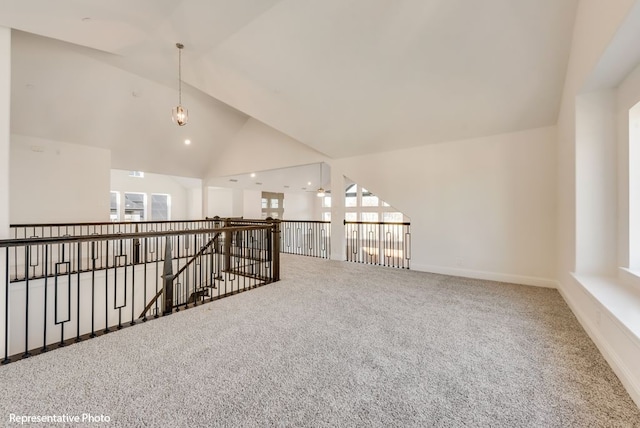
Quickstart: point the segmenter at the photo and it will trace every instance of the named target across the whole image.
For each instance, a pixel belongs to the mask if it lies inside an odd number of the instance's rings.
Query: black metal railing
[[[346,246],[346,253],[347,261],[409,269],[411,257],[411,242],[410,223],[360,222],[345,222]]]
[[[124,222],[92,222],[70,223],[10,224],[10,237],[14,239],[45,237],[63,237],[74,236],[107,235],[130,233],[155,232],[209,229],[214,227],[214,219],[205,219],[203,220],[152,221]]]
[[[197,231],[219,227],[221,223],[206,219],[202,220],[146,222],[106,222],[84,223],[19,224],[9,226],[11,239],[63,238],[74,237],[88,237],[128,235],[138,233]],[[83,252],[83,257],[73,258],[70,262],[70,269],[74,272],[86,272],[98,269],[107,269],[115,267],[114,260],[105,256],[117,252],[126,254],[126,260],[128,265],[158,261],[158,253],[153,242],[143,250],[139,240],[133,240],[130,246],[115,249],[114,245],[122,247],[125,241],[112,241],[111,247],[98,247],[94,259],[89,257],[87,251]],[[43,277],[46,269],[51,272],[57,262],[65,259],[64,246],[52,248],[53,253],[48,255],[48,266],[38,260],[43,256],[40,247],[32,248],[32,253],[27,255],[23,253],[16,247],[12,248],[10,258],[10,275],[11,281],[21,281],[27,278],[33,279]],[[182,245],[175,242],[173,258],[191,258],[197,249],[190,240],[184,239]],[[28,255],[30,262],[25,263]]]
[[[299,220],[280,220],[281,228],[280,251],[283,253],[301,255],[313,257],[329,259],[331,255],[331,222],[327,221]],[[231,219],[227,219],[229,225],[247,225],[268,223],[269,220],[235,218]]]
[[[331,231],[331,223],[327,221],[309,221],[283,220],[281,224],[281,251],[285,253],[309,256],[329,259],[331,254],[331,247],[330,243]]]
[[[0,359],[5,363],[102,334],[177,310],[220,298],[279,280],[279,221],[270,224],[234,227],[219,227],[194,230],[105,234],[63,237],[29,238],[0,240],[0,267],[4,268],[3,295],[4,344],[0,344]],[[22,262],[20,268],[25,272],[17,279],[14,274],[16,262]]]

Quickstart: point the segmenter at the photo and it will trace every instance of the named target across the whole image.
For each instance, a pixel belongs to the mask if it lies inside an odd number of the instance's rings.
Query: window
[[[398,223],[400,223],[404,221],[404,217],[402,213],[398,212],[384,212],[383,215],[383,222]]]
[[[362,191],[362,206],[365,207],[375,207],[379,206],[380,203],[379,198],[363,188]]]
[[[140,171],[129,171],[129,176],[131,177],[140,178],[144,178],[144,172]]]
[[[269,217],[276,219],[282,219],[284,212],[284,193],[266,192],[262,192],[262,218],[265,219]]]
[[[345,196],[346,197],[345,202],[345,207],[354,207],[358,206],[357,200],[358,192],[358,188],[357,184],[354,184],[347,188],[347,190]]]
[[[382,222],[401,223],[409,220],[401,213],[367,189],[360,186],[354,183],[347,186],[345,192],[345,221]],[[331,221],[332,196],[329,194],[322,199],[321,206],[321,218],[325,221]]]
[[[378,213],[376,212],[362,212],[361,215],[361,221],[370,222],[378,222]]]
[[[125,193],[125,210],[124,221],[144,221],[146,217],[146,194],[142,193]]]
[[[164,194],[151,194],[151,220],[156,221],[166,221],[171,219],[170,216],[171,207],[170,206],[170,195]]]
[[[345,206],[352,210],[344,217],[348,221],[383,222],[404,222],[405,218],[403,214],[399,212],[370,191],[365,188],[361,187],[356,184],[349,185],[345,192]]]
[[[120,221],[120,193],[115,191],[110,191],[110,221],[115,222]]]
[[[629,139],[628,154],[629,176],[628,205],[629,209],[628,214],[628,268],[637,273],[640,273],[640,169],[636,166],[640,164],[640,101],[629,110]]]

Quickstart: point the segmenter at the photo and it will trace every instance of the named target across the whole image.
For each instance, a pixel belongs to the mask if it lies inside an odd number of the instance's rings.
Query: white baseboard
[[[634,377],[632,373],[616,351],[589,318],[564,289],[560,283],[558,283],[557,289],[584,329],[595,344],[607,362],[621,382],[637,406],[640,407],[640,384]],[[628,332],[622,331],[626,336]],[[619,323],[611,323],[616,326]],[[622,325],[617,327],[622,329]]]
[[[429,265],[411,264],[411,270],[428,272],[454,276],[487,280],[510,283],[525,285],[536,286],[548,288],[557,288],[557,281],[552,279],[536,277],[482,271]]]

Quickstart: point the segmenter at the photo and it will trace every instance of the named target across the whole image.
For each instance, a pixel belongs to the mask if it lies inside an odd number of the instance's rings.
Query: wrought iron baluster
[[[2,364],[6,364],[10,361],[8,357],[9,349],[9,328],[8,330],[9,322],[9,288],[10,284],[9,277],[10,279],[9,271],[10,249],[5,247],[5,305],[4,312],[5,316],[4,347],[5,350],[4,357]]]
[[[81,270],[78,264],[77,275],[77,312],[76,310],[77,318],[77,323],[76,342],[80,342],[80,306],[81,298],[80,294],[81,284]],[[77,259],[78,261],[82,260],[82,254],[81,249],[82,247],[81,242],[76,243],[77,247]],[[69,295],[69,302],[71,301]]]
[[[43,319],[43,343],[42,352],[46,352],[48,350],[47,343],[47,326],[48,322],[47,318],[48,312],[48,281],[49,277],[47,269],[48,265],[47,261],[49,252],[48,253],[49,245],[45,245],[44,248],[44,296]]]
[[[29,246],[25,246],[25,349],[24,353],[22,357],[26,358],[30,356],[28,345],[29,327],[29,285],[30,285],[28,272],[29,260]]]

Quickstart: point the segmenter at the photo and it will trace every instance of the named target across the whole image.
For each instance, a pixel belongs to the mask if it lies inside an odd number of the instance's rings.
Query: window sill
[[[615,320],[624,327],[624,330],[638,343],[640,343],[640,277],[637,273],[621,268],[618,278],[612,277],[572,273],[573,277],[584,287],[585,291],[601,304],[611,316]]]

